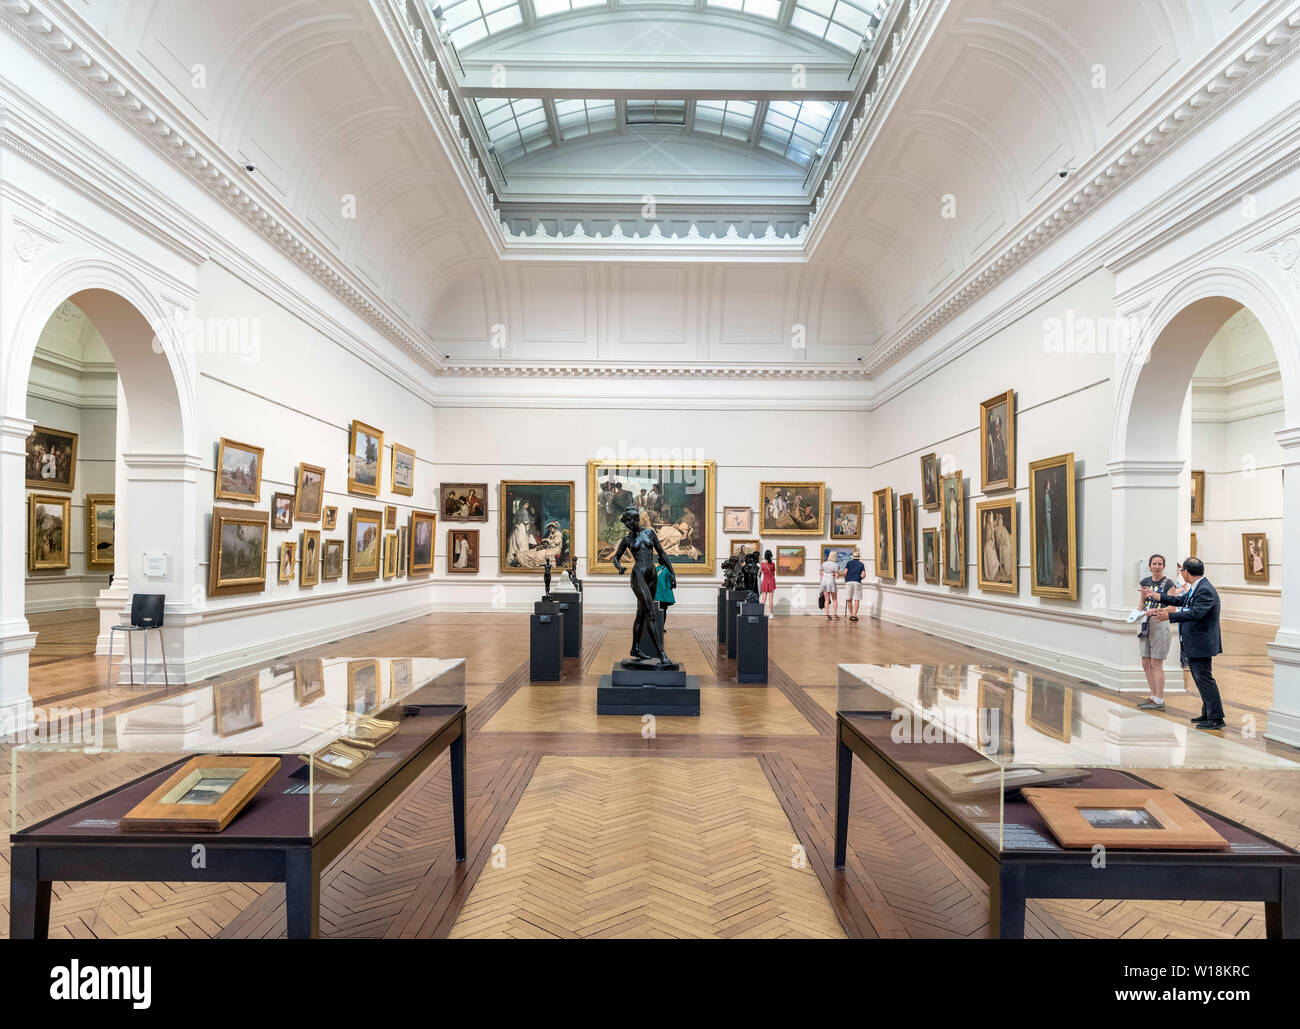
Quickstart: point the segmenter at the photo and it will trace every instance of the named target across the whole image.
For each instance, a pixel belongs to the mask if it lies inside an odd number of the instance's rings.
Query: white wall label
[[[165,577],[167,573],[168,555],[164,552],[145,552],[143,561],[144,575],[148,577]]]

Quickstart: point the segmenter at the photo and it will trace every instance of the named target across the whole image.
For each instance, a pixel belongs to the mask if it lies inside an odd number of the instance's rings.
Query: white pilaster
[[[25,464],[26,440],[35,425],[30,419],[12,415],[0,416],[0,736],[26,728],[31,720],[31,702],[28,690],[28,655],[35,643],[36,633],[32,632],[25,617],[25,559],[26,513]]]
[[[1264,736],[1300,748],[1300,426],[1277,431],[1275,435],[1283,451],[1284,489],[1282,538],[1271,542],[1273,548],[1280,546],[1282,573],[1281,614],[1279,631],[1267,650],[1273,661],[1273,699]],[[1273,555],[1280,553],[1274,548]]]

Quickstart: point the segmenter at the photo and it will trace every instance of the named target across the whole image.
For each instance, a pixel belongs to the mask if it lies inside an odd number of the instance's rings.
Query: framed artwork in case
[[[1028,787],[1021,794],[1040,815],[1059,844],[1068,849],[1089,849],[1098,845],[1113,849],[1169,850],[1228,850],[1230,844],[1192,808],[1171,791],[1152,788],[1118,789],[1046,788]]]

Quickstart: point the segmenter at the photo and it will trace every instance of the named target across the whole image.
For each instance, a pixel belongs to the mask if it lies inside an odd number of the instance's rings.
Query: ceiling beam
[[[470,97],[622,99],[728,99],[743,100],[776,99],[845,101],[853,95],[848,81],[849,61],[807,67],[804,88],[794,88],[789,62],[737,65],[703,64],[639,65],[635,62],[558,62],[532,66],[513,62],[504,82],[494,81],[493,68],[498,62],[465,60],[465,75],[459,84],[462,95]]]

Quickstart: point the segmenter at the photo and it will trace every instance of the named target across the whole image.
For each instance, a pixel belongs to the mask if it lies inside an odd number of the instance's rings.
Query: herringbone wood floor
[[[626,618],[589,617],[582,659],[569,659],[561,685],[528,684],[526,615],[428,615],[314,651],[467,657],[469,681],[469,860],[458,866],[451,855],[449,769],[444,757],[325,872],[322,893],[322,933],[335,936],[400,937],[495,935],[839,935],[882,937],[983,936],[989,906],[984,886],[858,763],[855,767],[848,867],[839,874],[830,868],[835,666],[842,661],[1016,664],[1008,659],[881,623],[782,618],[771,625],[772,676],[766,688],[736,684],[734,664],[718,654],[709,617],[672,616],[669,642],[707,692],[701,719],[659,719],[649,739],[638,720],[595,717],[592,693],[598,676],[626,650]],[[283,888],[274,884],[56,884],[51,924],[53,936],[279,937],[284,932]],[[1029,936],[1263,936],[1262,905],[1222,903],[1031,901]],[[1179,791],[1293,845],[1300,843],[1300,804],[1291,780],[1218,771],[1177,773]],[[157,690],[104,689],[105,660],[91,657],[94,625],[86,618],[80,645],[72,622],[58,624],[57,646],[39,654],[32,676],[34,700],[122,709],[157,696]],[[70,755],[24,821],[140,773],[139,758]],[[1219,671],[1236,736],[1241,713],[1264,712],[1269,701],[1258,681],[1263,636],[1242,633]],[[0,903],[7,913],[8,846],[0,847]],[[0,785],[8,816],[9,780]],[[807,867],[791,863],[798,845]]]

